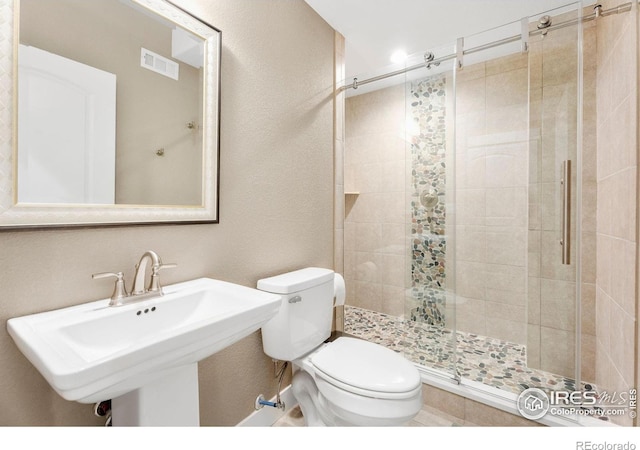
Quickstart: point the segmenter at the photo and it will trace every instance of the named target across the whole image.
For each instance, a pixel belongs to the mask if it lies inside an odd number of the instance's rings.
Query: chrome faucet
[[[149,250],[143,254],[139,262],[135,267],[136,269],[133,286],[131,292],[127,293],[122,272],[114,273],[109,272],[93,274],[91,278],[96,279],[111,277],[116,277],[116,284],[110,301],[109,306],[119,306],[140,300],[163,295],[162,287],[159,280],[159,270],[167,268],[172,268],[177,266],[177,264],[163,264],[159,256],[153,251]],[[148,287],[145,288],[145,283],[148,263],[151,263],[151,278]]]

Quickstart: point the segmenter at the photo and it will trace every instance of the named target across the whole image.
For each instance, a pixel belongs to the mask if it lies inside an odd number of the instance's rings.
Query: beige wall
[[[637,154],[638,150],[637,133],[637,18],[630,13],[602,18],[598,23],[597,76],[597,105],[598,117],[597,138],[598,150],[597,191],[598,204],[597,215],[597,238],[596,325],[596,382],[601,389],[620,392],[638,385],[635,362],[637,347],[636,265],[637,261]],[[630,424],[632,420],[627,416],[613,419],[619,423]],[[616,1],[607,1],[602,3],[605,9],[620,3]]]
[[[108,297],[113,289],[109,283],[91,281],[91,273],[123,269],[130,284],[135,263],[146,249],[155,249],[166,262],[176,262],[178,267],[162,274],[165,284],[206,276],[253,287],[260,278],[311,265],[329,267],[333,265],[333,65],[334,31],[301,0],[272,0],[266,3],[249,0],[181,0],[179,4],[223,31],[220,224],[207,225],[159,226],[0,232],[0,288],[0,320]],[[200,363],[201,424],[206,425],[234,425],[253,411],[255,398],[262,392],[268,399],[276,390],[271,360],[263,354],[259,332]],[[0,414],[0,425],[98,425],[104,422],[93,416],[92,407],[61,399],[18,350],[3,326],[0,330]],[[106,340],[118,330],[104,330]]]

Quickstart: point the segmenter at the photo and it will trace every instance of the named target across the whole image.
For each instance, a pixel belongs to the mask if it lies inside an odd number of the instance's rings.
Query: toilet
[[[282,295],[282,303],[278,313],[261,328],[264,353],[276,360],[292,362],[293,367],[292,392],[300,406],[307,426],[400,426],[412,419],[422,408],[422,385],[420,375],[416,367],[399,354],[380,345],[351,337],[340,337],[330,342],[326,342],[330,336],[334,305],[344,304],[345,291],[343,278],[329,269],[311,267],[260,280],[256,284],[259,290]]]

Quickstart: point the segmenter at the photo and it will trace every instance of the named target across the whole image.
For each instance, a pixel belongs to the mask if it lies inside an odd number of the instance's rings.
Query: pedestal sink
[[[198,426],[199,420],[197,363],[257,330],[278,312],[281,297],[254,289],[209,278],[203,278],[164,287],[164,296],[115,307],[108,306],[109,298],[62,309],[10,319],[7,323],[8,331],[21,351],[60,395],[67,400],[88,403],[112,399],[112,425],[183,426]]]

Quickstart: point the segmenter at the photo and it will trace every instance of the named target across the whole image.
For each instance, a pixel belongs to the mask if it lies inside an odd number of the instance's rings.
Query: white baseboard
[[[291,391],[291,387],[290,385],[281,391],[280,396],[281,401],[285,403],[285,409],[283,410],[277,408],[266,406],[252,413],[235,426],[242,427],[269,427],[276,423],[281,418],[285,415],[298,404]],[[275,402],[276,398],[274,396],[270,401]]]

